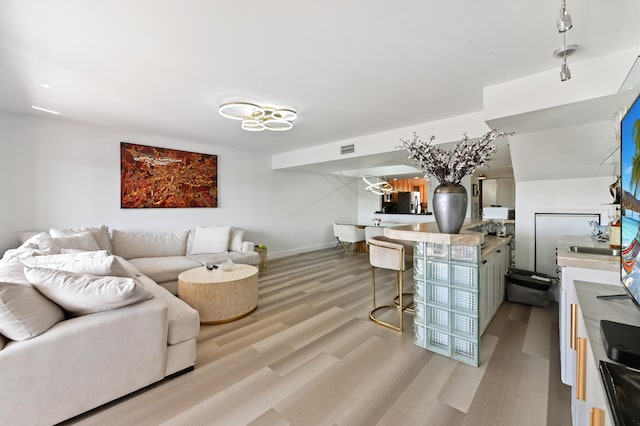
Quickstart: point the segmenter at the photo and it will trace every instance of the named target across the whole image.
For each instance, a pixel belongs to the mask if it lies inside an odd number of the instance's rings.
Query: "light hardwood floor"
[[[94,425],[206,425],[376,425],[571,425],[569,388],[560,383],[559,364],[557,307],[546,309],[504,302],[483,337],[480,368],[474,368],[448,359],[415,346],[412,341],[412,316],[405,313],[405,332],[399,333],[376,325],[367,318],[371,300],[371,271],[366,253],[346,258],[338,249],[328,249],[270,261],[267,269],[260,273],[259,307],[251,315],[231,323],[202,326],[198,340],[196,369],[191,372],[143,390],[72,420],[69,424]],[[377,273],[381,300],[392,297],[393,272]],[[411,286],[411,272],[404,277]]]

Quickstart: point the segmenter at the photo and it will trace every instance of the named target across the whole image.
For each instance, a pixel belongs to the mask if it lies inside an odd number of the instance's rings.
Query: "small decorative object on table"
[[[227,259],[227,260],[220,264],[219,267],[222,271],[229,271],[233,270],[234,266],[234,262],[229,259]]]
[[[596,220],[587,222],[592,227],[591,235],[591,239],[598,241],[605,242],[609,240],[609,225],[600,225]]]
[[[459,183],[467,175],[471,175],[488,161],[497,148],[492,142],[495,138],[513,134],[501,132],[493,129],[478,139],[471,140],[465,133],[452,151],[448,152],[432,144],[436,136],[431,136],[428,141],[424,141],[414,131],[412,140],[401,139],[402,147],[409,152],[409,158],[414,160],[418,168],[424,172],[426,179],[430,175],[434,176],[440,185],[434,190],[433,203],[433,211],[440,233],[453,234],[459,233],[466,215],[467,205],[467,189]]]
[[[261,245],[255,245],[255,252],[256,250],[259,254],[260,260],[259,266],[259,270],[264,270],[267,266],[267,248],[265,245],[259,244]]]
[[[375,217],[371,220],[373,220],[375,226],[380,226],[381,220],[381,218],[377,217]]]

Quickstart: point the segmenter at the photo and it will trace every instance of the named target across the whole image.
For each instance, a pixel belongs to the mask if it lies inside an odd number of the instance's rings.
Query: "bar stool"
[[[382,236],[383,234],[384,228],[380,226],[366,226],[364,230],[365,232],[365,240],[369,245],[369,241],[372,237],[377,236]]]
[[[384,236],[374,236],[369,239],[369,258],[372,269],[372,291],[373,307],[369,314],[369,318],[378,324],[392,329],[398,331],[403,331],[403,311],[413,313],[413,303],[405,304],[402,297],[411,293],[403,293],[403,273],[412,267],[413,247],[413,243],[408,241],[395,240]],[[396,296],[393,304],[376,306],[376,285],[375,272],[377,268],[397,271],[396,288]],[[399,326],[377,318],[377,313],[385,309],[397,309],[399,316]]]

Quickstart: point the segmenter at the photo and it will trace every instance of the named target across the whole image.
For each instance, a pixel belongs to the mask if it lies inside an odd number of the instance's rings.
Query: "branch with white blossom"
[[[496,138],[510,135],[514,133],[499,132],[494,128],[476,140],[470,141],[467,133],[463,134],[462,138],[456,145],[453,150],[448,152],[432,143],[435,138],[432,134],[427,142],[423,140],[413,131],[413,138],[408,140],[400,139],[403,148],[408,151],[410,158],[415,162],[417,167],[427,175],[432,175],[440,184],[447,183],[454,183],[459,184],[464,177],[473,173],[486,164],[497,150],[496,146],[492,143]]]

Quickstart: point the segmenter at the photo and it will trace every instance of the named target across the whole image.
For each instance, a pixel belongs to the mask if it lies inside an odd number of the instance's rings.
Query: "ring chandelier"
[[[247,102],[231,102],[223,104],[219,107],[219,113],[224,117],[235,120],[242,120],[241,128],[245,130],[255,132],[264,130],[279,131],[286,131],[293,127],[293,122],[297,117],[296,111],[286,108],[277,108],[269,106],[263,106]]]
[[[381,195],[387,194],[393,191],[392,185],[384,179],[374,176],[367,175],[362,178],[364,182],[368,185],[365,190],[373,192],[374,194]]]

